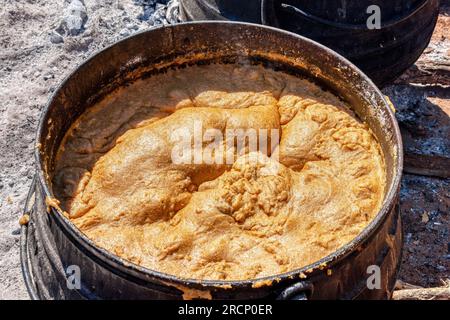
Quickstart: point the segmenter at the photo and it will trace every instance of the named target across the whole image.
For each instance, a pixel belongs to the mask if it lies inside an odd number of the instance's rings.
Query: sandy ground
[[[78,35],[71,34],[64,22],[68,15],[67,9],[71,1],[57,0],[3,0],[0,6],[0,168],[0,299],[27,299],[28,295],[24,286],[19,265],[19,228],[18,221],[30,183],[34,174],[33,144],[38,118],[49,96],[61,80],[73,69],[95,51],[104,47],[123,37],[152,26],[153,22],[151,16],[155,7],[155,1],[121,0],[84,0],[86,15],[83,26]],[[66,35],[58,38],[55,29]]]
[[[27,299],[28,295],[23,283],[19,261],[19,227],[18,222],[28,189],[34,174],[33,146],[38,118],[47,100],[59,82],[73,69],[95,51],[121,38],[150,27],[155,23],[153,15],[156,0],[70,0],[3,0],[0,9],[0,198],[0,299]],[[401,278],[423,286],[439,285],[440,281],[449,277],[448,254],[448,214],[450,202],[450,179],[438,179],[424,178],[408,175],[403,181],[402,198],[408,205],[402,209],[407,224],[405,228],[408,242]],[[412,90],[407,80],[387,89],[387,93],[407,110],[408,102],[401,99],[407,89]],[[438,208],[428,215],[428,220],[423,216],[425,206]],[[422,243],[433,245],[433,253],[425,247],[416,248]],[[424,97],[425,93],[413,92],[412,96]],[[438,96],[448,105],[448,96]],[[425,185],[428,191],[421,190],[419,185]],[[424,259],[432,263],[424,265]],[[422,235],[429,231],[432,236]],[[75,1],[80,3],[70,4]]]

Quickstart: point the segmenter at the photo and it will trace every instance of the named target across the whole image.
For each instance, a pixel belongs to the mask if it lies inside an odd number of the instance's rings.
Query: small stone
[[[127,29],[132,30],[138,30],[139,28],[136,24],[130,23],[129,22],[126,26]]]
[[[411,241],[412,237],[412,233],[407,233],[405,238],[405,242],[408,243]]]
[[[119,33],[120,36],[125,37],[129,36],[130,35],[130,31],[128,29],[124,28],[125,29],[122,29]]]
[[[63,37],[58,33],[55,31],[53,31],[50,35],[50,41],[51,43],[56,44],[63,43],[64,41]]]
[[[445,266],[439,265],[438,266],[437,264],[436,269],[441,272],[445,272],[446,270]]]
[[[64,20],[66,27],[67,25],[68,33],[71,35],[77,35],[81,32],[83,24],[82,21],[79,17],[70,15],[66,17],[65,16]]]
[[[428,213],[426,212],[425,211],[422,215],[422,223],[426,223],[424,224],[428,223],[429,219]]]
[[[54,75],[52,74],[47,74],[43,76],[43,79],[46,81],[50,79],[53,79],[54,77]]]
[[[86,8],[83,3],[79,0],[72,0],[69,5],[64,11],[64,15],[63,20],[59,29],[66,30],[67,33],[72,36],[77,35],[83,31],[84,25],[88,18]]]

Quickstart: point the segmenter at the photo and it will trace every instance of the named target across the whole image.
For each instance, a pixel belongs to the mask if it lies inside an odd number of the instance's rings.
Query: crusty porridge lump
[[[357,120],[345,103],[309,81],[259,66],[247,66],[212,64],[167,71],[119,89],[85,112],[69,130],[59,150],[53,182],[55,193],[72,222],[98,245],[125,259],[148,268],[185,278],[225,280],[251,279],[283,273],[315,262],[352,240],[377,214],[383,199],[385,180],[384,163],[380,147],[367,125]],[[176,142],[171,137],[180,129],[193,134],[194,123],[201,123],[203,131],[212,128],[222,133],[229,129],[255,129],[259,132],[279,132],[279,137],[266,153],[238,148],[225,149],[225,153],[233,152],[234,162],[173,163],[173,152]],[[205,152],[205,142],[197,152]]]

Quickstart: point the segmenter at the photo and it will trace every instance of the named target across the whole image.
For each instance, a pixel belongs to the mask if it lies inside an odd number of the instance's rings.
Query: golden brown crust
[[[385,178],[382,155],[378,144],[368,128],[356,119],[342,101],[308,81],[258,66],[208,65],[170,71],[135,83],[112,94],[85,113],[69,131],[60,150],[53,180],[56,194],[75,225],[99,245],[128,260],[149,268],[186,278],[236,280],[274,275],[307,265],[329,254],[351,240],[366,226],[379,210],[383,198]],[[229,129],[265,129],[270,133],[280,129],[279,143],[265,155],[259,152],[236,154],[236,150],[225,148],[221,160],[231,151],[234,161],[229,164],[212,163],[180,164],[173,163],[173,132],[181,128],[194,135],[193,123],[202,123],[203,130],[214,128],[224,133]],[[203,155],[207,146],[203,143],[199,152]]]

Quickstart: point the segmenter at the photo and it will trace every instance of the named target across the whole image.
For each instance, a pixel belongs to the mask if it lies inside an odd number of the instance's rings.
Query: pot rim
[[[185,278],[181,278],[174,275],[150,269],[130,262],[97,245],[76,227],[69,219],[65,217],[60,209],[52,207],[54,217],[59,225],[68,236],[74,241],[78,248],[87,254],[91,259],[95,259],[100,262],[113,272],[118,273],[128,273],[127,276],[145,279],[153,278],[164,284],[173,285],[200,287],[204,290],[217,288],[238,287],[254,287],[258,284],[278,283],[284,280],[300,279],[299,275],[307,273],[309,278],[315,270],[326,268],[343,259],[370,238],[373,233],[379,228],[395,204],[400,184],[403,166],[403,153],[402,140],[399,127],[393,111],[389,106],[381,92],[368,76],[348,60],[339,54],[319,43],[310,39],[291,32],[267,26],[251,23],[228,21],[199,21],[178,23],[174,25],[160,26],[141,31],[115,42],[108,46],[96,51],[85,60],[77,65],[60,83],[48,100],[41,114],[35,139],[36,146],[40,143],[50,106],[58,93],[81,66],[94,59],[103,52],[108,50],[117,44],[144,33],[152,32],[165,28],[176,28],[181,25],[194,26],[208,24],[225,25],[232,25],[255,28],[264,29],[286,35],[301,41],[306,42],[333,56],[359,76],[372,89],[374,94],[384,103],[378,107],[384,108],[392,125],[394,140],[397,140],[397,153],[394,157],[396,167],[393,178],[385,195],[381,209],[368,225],[351,241],[330,254],[315,262],[306,266],[283,273],[264,277],[242,280],[209,280]],[[45,197],[55,198],[54,194],[50,191],[49,184],[46,179],[40,150],[37,146],[34,151],[38,182],[42,189]]]

